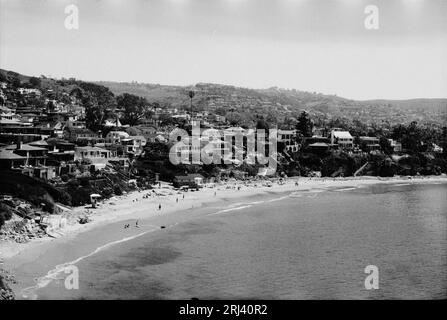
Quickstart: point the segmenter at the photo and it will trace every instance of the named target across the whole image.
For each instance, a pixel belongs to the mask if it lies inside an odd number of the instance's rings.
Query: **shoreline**
[[[273,183],[272,187],[247,187],[242,185],[241,189],[228,187],[234,185],[229,183],[213,188],[205,188],[195,192],[186,192],[184,200],[181,194],[174,193],[164,196],[152,196],[146,199],[142,197],[150,191],[135,191],[126,195],[104,200],[92,216],[92,221],[83,225],[79,224],[69,225],[61,231],[65,234],[58,238],[46,238],[36,239],[24,244],[12,242],[0,243],[0,260],[4,260],[4,268],[14,274],[20,269],[18,283],[12,286],[17,295],[32,280],[36,281],[35,276],[46,277],[61,264],[75,264],[78,257],[85,258],[110,245],[129,240],[152,231],[159,230],[161,225],[170,227],[189,219],[201,215],[198,209],[216,205],[235,205],[234,201],[245,198],[278,195],[283,193],[313,189],[329,190],[335,188],[354,188],[364,185],[401,183],[409,184],[447,182],[447,176],[421,176],[412,178],[404,177],[381,178],[377,177],[325,178],[298,178],[299,186],[295,186],[296,178],[288,178],[284,186]],[[72,210],[77,213],[85,210],[85,207],[77,207]],[[128,230],[123,228],[124,223],[133,225]],[[135,220],[139,221],[139,228],[134,227]],[[158,210],[158,204],[162,204],[162,209]],[[39,260],[40,264],[32,263]],[[47,270],[51,271],[45,276]]]

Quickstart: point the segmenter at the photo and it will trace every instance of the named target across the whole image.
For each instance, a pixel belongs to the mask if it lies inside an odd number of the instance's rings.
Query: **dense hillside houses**
[[[159,179],[171,182],[190,183],[198,176],[205,181],[233,178],[247,179],[251,177],[263,178],[277,175],[328,176],[332,177],[359,174],[387,176],[397,175],[438,174],[447,171],[446,153],[447,129],[433,121],[431,108],[425,121],[416,123],[412,113],[405,119],[405,112],[385,102],[370,102],[367,109],[364,104],[336,97],[275,88],[256,90],[209,84],[198,84],[192,88],[196,93],[192,100],[188,95],[189,88],[175,87],[156,87],[158,95],[151,96],[152,86],[147,86],[148,96],[142,97],[122,92],[112,83],[95,84],[74,80],[61,80],[28,77],[9,71],[0,70],[0,170],[26,175],[55,188],[64,194],[58,201],[76,205],[89,202],[89,191],[107,196],[134,187],[150,185]],[[244,160],[261,156],[261,150],[248,148],[248,134],[257,129],[277,129],[277,170],[270,170],[266,164],[250,163]],[[182,129],[191,137],[192,126],[200,125],[200,136],[196,145],[189,136],[182,139],[183,145],[169,139],[174,129]],[[192,158],[194,152],[210,156],[220,153],[224,157],[220,163],[209,163]],[[263,143],[264,156],[268,155],[270,140],[262,141],[255,133],[253,142]],[[188,160],[174,165],[169,156],[181,156]],[[244,136],[242,144],[237,144],[232,139],[239,134]],[[122,86],[132,92],[132,86]]]

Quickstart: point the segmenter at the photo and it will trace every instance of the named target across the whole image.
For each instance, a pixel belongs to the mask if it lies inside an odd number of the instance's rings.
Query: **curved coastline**
[[[65,266],[76,264],[80,259],[84,259],[112,245],[133,239],[146,233],[161,230],[160,226],[172,227],[181,222],[205,215],[233,213],[252,205],[261,205],[265,202],[280,201],[282,198],[305,192],[322,192],[327,190],[340,191],[348,191],[366,185],[389,183],[396,184],[431,183],[447,183],[446,176],[436,177],[398,178],[385,178],[367,177],[336,179],[299,178],[299,185],[295,186],[296,179],[290,178],[285,185],[275,185],[271,187],[244,187],[240,190],[234,189],[207,189],[197,192],[187,193],[184,200],[180,199],[176,203],[177,194],[154,198],[142,199],[143,193],[134,192],[120,198],[119,204],[110,204],[110,200],[104,201],[90,224],[70,226],[63,232],[67,234],[61,238],[40,240],[21,245],[13,250],[9,251],[9,256],[5,256],[5,267],[17,275],[18,283],[12,287],[18,299],[38,298],[33,296],[33,291],[56,279]],[[138,228],[133,226],[127,230],[123,229],[123,223],[133,224],[136,220],[140,221]],[[158,203],[164,204],[161,212],[157,211]],[[0,244],[0,252],[4,252],[5,244]],[[84,210],[84,208],[76,208],[73,210]]]

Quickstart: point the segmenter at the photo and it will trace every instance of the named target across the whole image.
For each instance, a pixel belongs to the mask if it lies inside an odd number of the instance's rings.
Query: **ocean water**
[[[36,292],[39,299],[188,299],[195,297],[203,299],[447,299],[447,184],[399,184],[325,190],[315,190],[248,198],[236,203],[228,201],[195,210],[194,216],[164,229],[158,229],[107,246],[76,262],[79,272],[80,290],[66,290],[61,281],[53,281]],[[364,284],[367,275],[364,270],[367,265],[376,265],[379,271],[379,290],[366,290]]]

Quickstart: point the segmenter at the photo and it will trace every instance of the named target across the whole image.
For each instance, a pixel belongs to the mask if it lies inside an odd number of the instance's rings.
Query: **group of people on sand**
[[[139,224],[138,219],[135,223],[135,227],[139,228]],[[124,227],[124,229],[130,228],[130,224],[125,224]]]

